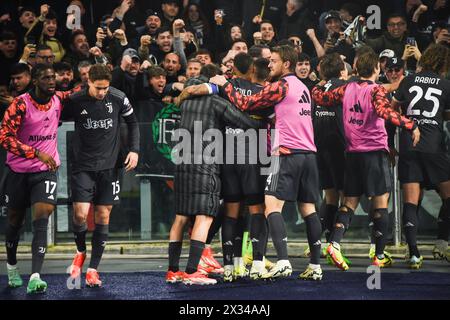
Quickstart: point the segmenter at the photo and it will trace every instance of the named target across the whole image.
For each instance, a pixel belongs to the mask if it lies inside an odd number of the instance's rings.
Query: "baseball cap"
[[[384,58],[382,57],[393,58],[395,56],[395,52],[392,50],[390,49],[386,49],[382,51],[379,56],[379,59]]]
[[[156,16],[160,18],[161,18],[161,14],[158,12],[150,9],[146,11],[146,14],[147,18],[151,16]]]
[[[436,22],[432,22],[431,27],[432,25],[431,33],[434,33],[438,28],[443,29],[445,29],[449,27],[450,25],[445,21],[434,21]]]
[[[136,50],[132,48],[129,48],[124,51],[122,57],[123,55],[123,57],[128,55],[129,56],[133,59],[133,58],[137,58],[140,62],[140,58],[137,51]]]
[[[397,57],[391,57],[393,58],[389,58],[386,64],[386,68],[388,69],[395,68],[395,67],[402,68],[404,67],[404,63],[403,60]]]
[[[334,10],[330,10],[325,16],[324,20],[325,22],[329,19],[334,18],[339,20],[342,21],[340,15],[338,11]]]

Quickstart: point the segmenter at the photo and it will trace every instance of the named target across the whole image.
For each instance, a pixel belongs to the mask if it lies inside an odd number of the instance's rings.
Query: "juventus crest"
[[[112,102],[107,102],[105,105],[109,113],[112,113],[113,111]]]

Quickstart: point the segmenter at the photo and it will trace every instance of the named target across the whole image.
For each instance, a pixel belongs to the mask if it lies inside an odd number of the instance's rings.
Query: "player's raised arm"
[[[414,121],[403,116],[398,112],[394,110],[386,96],[386,90],[383,86],[379,86],[374,88],[372,92],[373,105],[376,111],[377,115],[396,126],[405,128],[412,131],[413,145],[416,146],[420,139],[420,132],[417,125]]]
[[[216,76],[210,79],[211,83],[221,86],[230,101],[242,111],[260,109],[272,107],[281,102],[286,97],[289,87],[286,81],[282,79],[266,86],[258,93],[250,96],[244,96],[234,88],[232,84],[227,81],[225,77],[221,76]]]
[[[319,84],[312,89],[311,94],[312,98],[315,102],[317,104],[321,106],[328,107],[339,105],[342,102],[347,84],[329,91],[325,91],[325,88]]]
[[[411,130],[415,129],[417,126],[414,121],[407,118],[403,116],[398,112],[394,110],[389,101],[386,95],[386,90],[383,86],[379,86],[374,88],[372,92],[373,105],[378,115],[379,116],[396,126],[403,127],[406,129]]]

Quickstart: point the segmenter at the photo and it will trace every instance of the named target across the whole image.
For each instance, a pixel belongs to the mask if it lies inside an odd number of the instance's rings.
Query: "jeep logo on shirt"
[[[348,122],[349,123],[355,125],[362,126],[364,124],[364,120],[360,119],[356,119],[352,117],[351,118]]]
[[[113,121],[111,118],[95,121],[97,120],[93,120],[90,118],[88,118],[86,123],[84,124],[83,125],[85,129],[105,129],[105,130],[113,127]]]
[[[299,113],[300,116],[311,116],[311,110],[307,109],[303,109],[303,107]]]

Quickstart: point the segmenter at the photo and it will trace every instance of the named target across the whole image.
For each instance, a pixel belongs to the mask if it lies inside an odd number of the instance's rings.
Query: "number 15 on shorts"
[[[115,201],[119,200],[120,186],[120,185],[119,181],[115,181],[117,182],[112,182],[112,193],[114,201]]]

